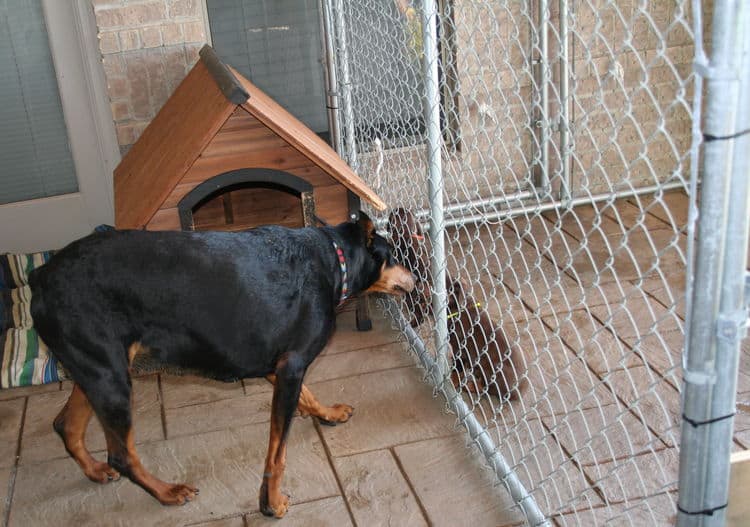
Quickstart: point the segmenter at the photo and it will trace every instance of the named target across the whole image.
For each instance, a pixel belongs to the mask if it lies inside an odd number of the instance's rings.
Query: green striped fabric
[[[59,381],[67,377],[59,363],[49,352],[46,346],[39,338],[33,326],[33,321],[30,313],[31,291],[28,285],[28,273],[47,262],[52,253],[44,252],[29,254],[14,254],[0,255],[0,388],[36,385]]]
[[[46,346],[38,337],[36,331],[32,328],[10,328],[0,336],[2,363],[0,367],[0,388],[8,388],[21,386],[38,385],[63,380],[67,377],[59,363],[50,355]]]

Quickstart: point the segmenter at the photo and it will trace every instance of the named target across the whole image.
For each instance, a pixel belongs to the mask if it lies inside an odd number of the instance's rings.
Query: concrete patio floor
[[[269,525],[303,526],[442,525],[502,526],[522,521],[503,490],[496,487],[466,445],[463,432],[454,428],[454,417],[443,411],[444,404],[435,398],[389,323],[373,308],[374,328],[372,332],[356,332],[352,310],[339,315],[337,334],[308,372],[306,383],[323,403],[345,402],[356,407],[352,420],[336,427],[323,426],[310,418],[295,417],[289,440],[288,462],[283,488],[290,496],[291,508],[283,520],[268,519],[258,512],[258,494],[267,444],[272,386],[264,380],[245,380],[231,384],[163,374],[138,377],[134,381],[136,438],[144,465],[164,481],[188,481],[201,489],[197,500],[180,507],[164,507],[126,479],[100,486],[87,480],[66,453],[50,423],[65,402],[72,385],[66,383],[0,391],[0,522],[6,526],[155,525],[196,525],[218,527]],[[95,457],[104,460],[106,445],[98,423],[91,422],[87,442]]]
[[[674,524],[680,418],[681,358],[685,318],[684,283],[686,196],[675,191],[656,202],[649,197],[619,200],[605,207],[579,207],[562,215],[551,212],[492,225],[448,230],[451,274],[471,280],[475,295],[523,353],[528,386],[521,399],[502,406],[486,397],[463,396],[522,482],[554,525],[596,525],[612,519],[614,525],[669,525]],[[347,403],[355,407],[354,417],[346,424],[328,428],[309,418],[294,418],[284,486],[292,505],[281,526],[417,525],[495,527],[524,523],[504,489],[496,487],[444,404],[422,380],[423,374],[390,323],[374,308],[374,331],[356,332],[351,307],[339,316],[337,335],[309,370],[305,382],[324,404]],[[4,526],[153,525],[197,525],[235,527],[276,523],[258,513],[257,500],[267,443],[272,387],[262,379],[226,384],[195,378],[153,374],[135,379],[136,436],[145,465],[163,480],[192,482],[202,490],[197,500],[179,508],[165,508],[127,480],[100,486],[88,481],[65,452],[50,424],[72,389],[69,383],[0,391],[0,521]],[[750,339],[744,340],[741,354],[733,449],[750,449]],[[106,444],[97,424],[92,424],[88,445],[103,459]],[[419,331],[430,348],[429,326],[425,323]]]

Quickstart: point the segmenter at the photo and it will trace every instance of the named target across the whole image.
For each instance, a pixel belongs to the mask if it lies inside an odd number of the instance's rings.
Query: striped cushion
[[[0,366],[0,388],[8,388],[21,386],[36,385],[60,381],[67,377],[58,361],[50,355],[46,346],[39,338],[35,330],[31,328],[10,328],[0,335],[0,355],[2,359]]]
[[[30,271],[46,263],[51,257],[53,253],[49,251],[27,254],[10,254],[0,255],[0,290],[17,288],[28,284],[28,275]]]
[[[30,312],[31,291],[28,285],[28,275],[30,271],[46,263],[51,256],[52,252],[42,252],[25,255],[17,254],[0,255],[0,388],[7,388],[56,382],[65,378],[64,372],[56,359],[50,355],[45,344],[41,341],[33,327],[33,322]]]

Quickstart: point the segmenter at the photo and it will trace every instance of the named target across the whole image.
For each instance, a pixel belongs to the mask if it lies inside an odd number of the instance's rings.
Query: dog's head
[[[411,292],[415,285],[415,278],[409,270],[397,262],[393,249],[386,239],[376,233],[374,224],[367,215],[361,212],[357,223],[347,225],[347,230],[354,239],[351,246],[355,249],[349,257],[351,261],[350,267],[353,292],[361,291],[391,294],[402,294]]]
[[[430,311],[431,281],[429,269],[430,244],[414,214],[404,208],[396,208],[389,214],[388,232],[394,246],[396,258],[401,261],[415,276],[416,282],[415,289],[406,296],[406,308],[410,315],[410,322],[413,327],[419,326]]]

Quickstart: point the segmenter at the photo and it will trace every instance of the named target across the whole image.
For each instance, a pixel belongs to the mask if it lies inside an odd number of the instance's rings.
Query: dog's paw
[[[199,492],[199,490],[191,485],[183,484],[167,484],[166,488],[155,496],[162,505],[182,505],[194,499]]]
[[[95,462],[92,466],[84,468],[84,473],[90,480],[101,484],[105,484],[111,481],[115,481],[120,479],[120,473],[105,462]]]
[[[265,516],[281,518],[287,513],[289,506],[289,497],[283,494],[280,494],[275,503],[271,501],[266,497],[266,499],[261,498],[260,510]]]
[[[354,410],[352,406],[344,404],[335,404],[327,409],[326,413],[318,417],[321,423],[330,426],[334,426],[338,424],[347,422],[353,414]]]

